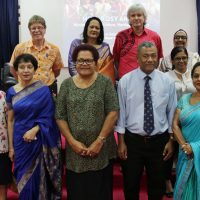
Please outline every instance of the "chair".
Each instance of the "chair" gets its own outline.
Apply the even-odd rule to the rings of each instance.
[[[10,67],[9,63],[5,63],[3,68],[1,68],[1,79],[2,85],[4,89],[5,93],[11,86],[15,86],[13,85],[17,84],[17,82],[15,78],[13,76],[10,71]]]

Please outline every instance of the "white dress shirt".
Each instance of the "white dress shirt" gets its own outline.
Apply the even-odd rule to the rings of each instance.
[[[144,86],[145,82],[144,77],[148,74],[146,74],[139,68],[128,73],[121,78],[119,82],[118,89],[118,95],[120,107],[120,114],[115,131],[124,135],[126,127],[130,132],[142,135],[147,135],[143,129],[144,119]],[[152,78],[149,82],[151,90],[152,101],[153,105],[154,121],[154,130],[151,135],[161,134],[168,130],[171,134],[172,130],[171,127],[174,113],[176,108],[177,102],[177,98],[176,94],[175,85],[173,81],[165,74],[155,69],[149,76]]]

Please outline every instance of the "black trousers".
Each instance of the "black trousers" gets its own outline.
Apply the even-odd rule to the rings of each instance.
[[[136,134],[132,134],[127,129],[124,138],[125,136],[125,142],[127,146],[127,152],[128,156],[127,160],[122,162],[122,170],[124,178],[124,192],[126,200],[139,200],[140,183],[141,177],[143,173],[145,167],[147,177],[148,195],[148,200],[162,200],[163,194],[164,196],[165,186],[164,170],[163,151],[165,146],[169,139],[169,134],[166,133],[148,138],[143,137]]]
[[[113,166],[114,165],[110,164],[108,166],[101,170],[95,171],[90,171],[82,173],[76,173],[72,171],[68,170],[67,170],[66,174],[67,194],[67,200],[113,200]]]
[[[175,140],[174,145],[174,153],[172,157],[166,161],[165,162],[164,166],[165,170],[165,180],[171,180],[172,176],[172,172],[173,164],[174,160],[177,158],[179,149],[179,145]]]

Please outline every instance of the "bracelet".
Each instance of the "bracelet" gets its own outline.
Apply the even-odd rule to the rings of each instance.
[[[106,137],[100,136],[96,137],[99,139],[104,143],[106,142]]]
[[[181,145],[181,149],[183,149],[186,145],[188,143],[185,143]]]

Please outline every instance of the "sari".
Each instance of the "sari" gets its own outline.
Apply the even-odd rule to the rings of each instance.
[[[55,110],[53,100],[48,87],[44,85],[41,81],[37,81],[16,93],[13,87],[10,88],[7,93],[7,102],[9,109],[13,109],[14,113],[13,138],[13,144],[15,153],[14,168],[14,173],[16,180],[20,200],[43,200],[52,199],[54,200],[61,199],[61,170],[60,147],[60,136],[54,117]],[[25,133],[38,124],[40,129],[36,136],[37,138],[31,142],[25,142],[22,137]]]
[[[97,50],[99,54],[99,59],[97,65],[97,72],[104,75],[112,79],[113,84],[115,84],[115,77],[114,62],[113,57],[111,53],[109,45],[107,43],[103,42],[99,48],[97,48]],[[76,74],[77,74],[75,63],[73,62],[72,57],[73,52],[76,47],[82,44],[82,42],[80,39],[76,39],[72,41],[69,52],[68,57],[68,66],[70,75],[73,76]]]
[[[193,156],[188,156],[179,148],[178,162],[176,169],[176,180],[174,192],[174,200],[199,200],[200,198],[200,189],[199,191],[200,185],[200,102],[194,105],[190,105],[190,100],[192,93],[183,96],[180,100],[178,104],[177,108],[181,110],[179,117],[180,119],[181,128],[183,136],[187,142],[191,145],[193,152]]]

